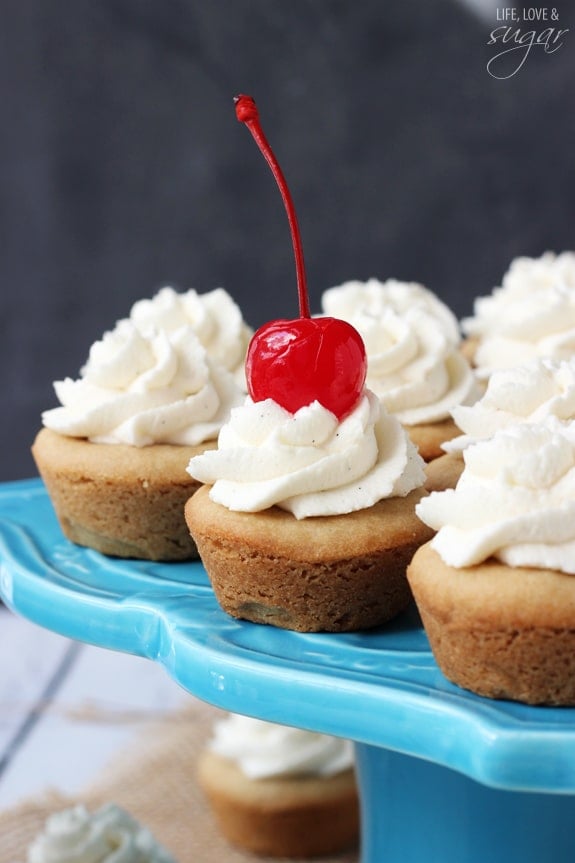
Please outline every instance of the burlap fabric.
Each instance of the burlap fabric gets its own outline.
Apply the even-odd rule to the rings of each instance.
[[[82,794],[73,799],[48,791],[42,798],[24,802],[14,809],[0,813],[0,863],[26,863],[26,849],[51,813],[80,802],[85,803],[90,810],[108,802],[113,802],[129,811],[150,829],[159,841],[169,849],[180,863],[271,863],[270,858],[255,857],[231,847],[221,836],[196,780],[196,759],[210,734],[212,723],[222,713],[207,705],[199,704],[191,709],[172,714],[161,720],[146,723],[131,746],[112,762]],[[353,853],[323,859],[324,863],[356,863],[358,855]]]

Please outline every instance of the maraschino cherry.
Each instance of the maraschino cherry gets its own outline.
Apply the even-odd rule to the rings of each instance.
[[[361,336],[349,323],[329,317],[311,318],[310,313],[301,239],[293,202],[283,174],[260,125],[257,107],[253,98],[246,95],[239,95],[234,98],[237,119],[247,126],[272,171],[281,193],[287,213],[292,237],[296,268],[300,318],[275,320],[265,324],[256,331],[249,345],[246,361],[246,374],[249,394],[255,403],[270,398],[286,410],[293,413],[316,400],[340,419],[348,415],[357,403],[363,390],[367,368],[366,352]]]

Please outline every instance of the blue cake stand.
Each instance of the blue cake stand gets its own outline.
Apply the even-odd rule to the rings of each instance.
[[[575,710],[539,708],[478,698],[451,685],[438,670],[414,610],[383,629],[353,634],[301,634],[235,620],[221,611],[200,563],[162,564],[111,559],[69,543],[62,535],[43,485],[38,479],[0,485],[0,580],[3,599],[10,608],[34,622],[76,640],[147,657],[161,663],[179,684],[201,699],[228,710],[355,740],[362,805],[362,863],[568,863],[575,861]]]

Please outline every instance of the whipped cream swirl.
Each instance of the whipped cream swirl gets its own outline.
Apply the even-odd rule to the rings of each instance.
[[[575,420],[575,358],[568,361],[557,361],[549,359],[538,359],[517,367],[495,371],[490,377],[483,397],[471,406],[460,406],[452,409],[452,417],[464,434],[442,444],[445,451],[459,451],[474,442],[490,437],[497,431],[518,423],[538,423],[551,416],[565,423]]]
[[[235,762],[249,779],[259,779],[271,777],[322,776],[331,776],[353,767],[354,763],[353,745],[350,741],[318,733],[302,730],[231,713],[227,718],[216,723],[209,746],[212,751]]]
[[[521,424],[497,432],[489,439],[471,445],[463,451],[465,467],[455,489],[432,493],[416,505],[416,514],[437,532],[431,544],[447,564],[456,567],[473,566],[492,556],[509,565],[552,569],[575,575],[575,423],[563,424],[552,417],[537,425]]]
[[[140,447],[160,443],[183,445],[196,445],[216,438],[233,405],[243,402],[244,395],[230,373],[211,360],[191,328],[184,326],[172,332],[157,330],[140,331],[133,322],[124,319],[92,346],[87,363],[81,370],[79,379],[66,379],[53,384],[61,406],[44,412],[42,418],[45,426],[63,435],[86,438],[95,443],[123,443]]]
[[[131,309],[129,317],[140,329],[147,330],[151,327],[172,332],[184,326],[191,326],[210,357],[234,375],[237,383],[245,391],[246,387],[244,366],[247,348],[253,332],[245,322],[237,304],[222,287],[200,294],[193,289],[180,293],[167,286],[160,289],[152,299],[143,299],[136,302]]]
[[[110,803],[91,815],[84,806],[79,805],[50,816],[43,832],[30,846],[27,859],[28,863],[176,863],[171,854],[157,843],[151,833],[140,825],[128,812]]]
[[[503,278],[501,286],[494,289],[491,295],[477,298],[474,304],[474,315],[461,321],[464,334],[479,340],[474,359],[478,377],[485,379],[497,368],[507,368],[524,363],[536,357],[550,357],[556,359],[567,359],[575,353],[575,253],[567,252],[558,255],[548,252],[538,258],[521,257],[514,260]]]
[[[254,512],[276,505],[293,513],[296,518],[341,514],[369,507],[384,498],[405,495],[424,482],[423,461],[396,418],[388,414],[374,394],[366,390],[355,409],[340,422],[336,416],[316,401],[292,414],[269,399],[254,403],[248,396],[243,406],[233,409],[229,420],[220,432],[217,450],[206,452],[189,460],[188,472],[199,481],[211,485],[210,498],[232,510]]]
[[[454,406],[475,400],[478,394],[474,373],[459,350],[460,338],[458,322],[447,306],[422,285],[389,280],[384,283],[371,279],[364,283],[355,281],[325,291],[321,302],[325,313],[346,320],[358,330],[365,343],[368,363],[366,384],[381,399],[387,410],[395,415],[404,425],[420,425],[445,420]]]

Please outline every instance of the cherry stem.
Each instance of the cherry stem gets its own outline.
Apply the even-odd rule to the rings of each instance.
[[[295,260],[300,316],[306,318],[311,316],[307,289],[302,242],[294,205],[287,183],[277,160],[261,128],[258,111],[255,101],[251,96],[240,94],[234,98],[237,119],[246,125],[267,162],[273,174],[279,188],[287,214],[291,233]]]

